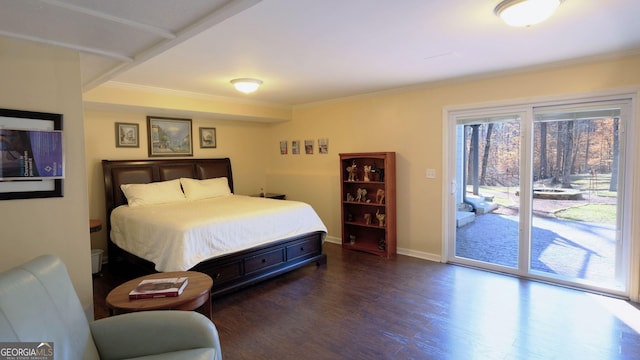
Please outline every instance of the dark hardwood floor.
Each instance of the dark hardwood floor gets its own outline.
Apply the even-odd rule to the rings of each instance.
[[[459,266],[431,262],[401,255],[389,261],[369,254],[342,250],[340,246],[326,243],[328,265],[323,267],[309,266],[213,301],[213,320],[219,332],[223,356],[226,360],[244,359],[539,359],[640,359],[640,310],[629,302],[574,290]],[[103,300],[111,288],[136,274],[114,274],[105,264],[102,277],[94,277],[95,319],[109,316]]]

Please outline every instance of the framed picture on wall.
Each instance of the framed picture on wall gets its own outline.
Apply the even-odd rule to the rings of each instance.
[[[305,154],[313,154],[314,140],[305,140]]]
[[[0,200],[58,197],[63,197],[63,183],[65,174],[63,132],[63,114],[57,114],[6,109],[0,109],[0,139],[2,140],[0,168]]]
[[[321,138],[319,139],[318,140],[318,150],[319,154],[328,154],[329,150],[328,149],[328,139],[326,138]]]
[[[199,129],[200,141],[200,147],[203,148],[216,148],[217,146],[216,135],[216,128],[208,128],[200,127]]]
[[[122,123],[116,122],[115,125],[116,147],[132,147],[139,148],[139,125],[134,123]]]
[[[147,121],[148,149],[149,157],[172,156],[193,156],[192,133],[192,124],[191,119],[172,118],[148,116]]]

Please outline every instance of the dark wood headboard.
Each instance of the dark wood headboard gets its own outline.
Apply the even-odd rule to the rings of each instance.
[[[177,179],[183,177],[198,179],[205,179],[223,177],[227,177],[230,189],[234,191],[230,158],[216,158],[214,159],[174,159],[152,160],[102,160],[105,191],[106,219],[108,226],[110,222],[110,215],[112,210],[121,205],[127,204],[127,200],[119,186],[123,184],[139,184]]]

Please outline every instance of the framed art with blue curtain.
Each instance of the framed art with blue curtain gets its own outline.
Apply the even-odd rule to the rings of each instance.
[[[63,129],[63,114],[48,113],[7,109],[0,109],[0,200],[57,197],[63,197],[63,183],[65,175]]]

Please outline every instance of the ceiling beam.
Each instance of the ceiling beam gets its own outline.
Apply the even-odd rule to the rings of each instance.
[[[39,37],[32,36],[11,32],[0,30],[0,35],[23,40],[64,48],[71,50],[97,55],[114,59],[127,63],[134,62],[133,58],[123,54],[106,51],[100,49],[81,46],[73,44],[46,39]]]
[[[261,2],[263,0],[231,0],[218,8],[212,11],[199,20],[179,31],[174,39],[162,41],[151,47],[135,55],[133,62],[117,65],[93,79],[87,81],[83,86],[83,91],[88,91],[98,86],[111,79],[117,75],[155,56],[160,54],[169,49],[216,25],[231,17],[244,11]]]
[[[130,20],[125,18],[118,17],[107,13],[75,5],[56,0],[40,0],[40,1],[56,7],[63,8],[75,12],[80,13],[127,26],[168,39],[175,39],[176,35],[172,32],[168,30],[147,24]]]

